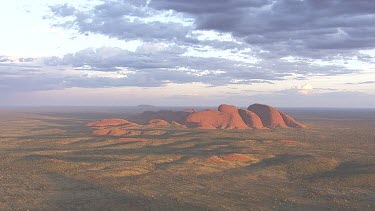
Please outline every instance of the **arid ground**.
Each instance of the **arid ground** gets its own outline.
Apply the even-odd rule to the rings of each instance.
[[[285,128],[262,130],[207,130],[171,127],[156,127],[144,126],[133,133],[122,136],[97,136],[92,134],[92,128],[84,126],[87,122],[99,119],[117,117],[125,118],[140,111],[134,108],[34,108],[4,109],[0,110],[0,210],[260,210],[375,210],[375,110],[367,109],[283,109],[287,113],[293,115],[297,120],[308,126],[308,129]]]

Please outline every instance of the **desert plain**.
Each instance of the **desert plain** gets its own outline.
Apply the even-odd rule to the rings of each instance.
[[[183,110],[188,108],[158,108],[142,106],[138,107],[88,107],[2,108],[0,112],[0,210],[375,210],[375,109],[328,109],[288,108],[280,109],[308,127],[306,128],[234,129],[208,129],[177,127],[173,125],[143,125],[132,128],[130,133],[98,135],[92,132],[96,129],[86,126],[87,123],[107,118],[120,118],[129,119],[149,109],[161,110],[165,109]]]

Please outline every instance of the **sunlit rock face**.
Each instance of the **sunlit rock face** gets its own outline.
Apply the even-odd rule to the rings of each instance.
[[[281,127],[282,128],[306,128],[306,126],[298,122],[288,115],[271,106],[260,104],[254,104],[249,106],[248,109],[240,109],[232,105],[221,104],[217,110],[209,109],[201,111],[197,111],[193,109],[182,111],[171,111],[167,110],[161,111],[146,111],[132,118],[137,122],[145,122],[144,124],[140,125],[124,119],[105,119],[85,124],[91,127],[106,127],[102,129],[94,131],[94,134],[99,135],[112,135],[119,136],[128,132],[122,128],[146,126],[159,127],[173,127],[209,129],[264,129]],[[123,129],[112,129],[107,127],[119,127]]]

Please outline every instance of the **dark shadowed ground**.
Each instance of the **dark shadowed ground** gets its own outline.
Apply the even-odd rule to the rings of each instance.
[[[87,122],[98,119],[115,117],[126,118],[142,111],[142,107],[85,108],[79,107],[69,108],[33,108],[1,109],[0,114],[0,210],[181,210],[360,210],[375,210],[375,109],[281,109],[310,127],[306,130],[292,129],[253,130],[204,130],[169,127],[148,127],[138,128],[138,133],[121,137],[95,136],[91,134],[92,129],[84,126]],[[236,159],[221,159],[233,154]]]

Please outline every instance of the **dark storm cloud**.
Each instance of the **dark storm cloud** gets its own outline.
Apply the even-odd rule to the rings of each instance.
[[[187,39],[185,36],[188,34],[191,29],[189,29],[178,23],[164,23],[156,21],[150,23],[146,23],[137,20],[131,21],[121,17],[117,18],[112,18],[106,19],[107,17],[96,19],[96,18],[91,22],[87,23],[87,17],[81,16],[76,19],[76,23],[79,27],[79,30],[83,33],[95,33],[104,34],[110,37],[113,37],[121,39],[140,39],[144,41],[163,41],[167,40],[169,41]]]
[[[157,9],[171,9],[180,12],[185,12],[193,14],[222,13],[235,12],[245,7],[248,8],[256,7],[260,7],[268,4],[272,1],[268,0],[204,0],[206,1],[198,0],[192,0],[188,1],[184,0],[176,0],[172,1],[164,0],[151,0],[151,6]]]
[[[156,41],[171,42],[186,46],[211,46],[217,49],[238,49],[251,47],[259,52],[257,56],[264,59],[294,56],[317,59],[331,59],[339,54],[348,56],[361,49],[367,49],[375,47],[375,8],[375,3],[371,0],[332,0],[328,1],[318,0],[213,0],[202,1],[194,0],[189,1],[181,0],[170,1],[166,0],[151,0],[149,4],[144,1],[118,1],[102,2],[89,10],[72,12],[71,7],[65,4],[51,7],[53,14],[60,16],[68,16],[73,17],[74,21],[63,22],[60,26],[77,28],[82,34],[95,33],[126,40],[135,39],[146,41]],[[212,30],[217,32],[228,33],[245,43],[199,40],[191,34],[196,30]],[[165,15],[165,11],[173,11],[164,17],[170,20],[177,16],[191,19],[194,24],[187,25],[175,21],[164,22],[154,17]],[[61,12],[67,10],[71,12]]]
[[[373,35],[375,31],[375,2],[371,0],[361,0],[357,1],[349,0],[287,0],[265,1],[228,1],[186,1],[180,0],[171,2],[166,0],[152,0],[150,6],[159,9],[168,9],[194,16],[197,29],[208,30],[213,30],[230,33],[237,37],[241,37],[251,44],[260,45],[266,48],[274,49],[272,45],[276,44],[288,49],[292,49],[296,54],[300,51],[305,51],[317,49],[333,49],[338,50],[371,48],[375,46],[375,38]]]
[[[60,12],[66,9],[67,5],[58,5],[50,7],[54,16],[66,17],[69,16],[75,19],[72,21],[68,21],[56,24],[56,26],[60,26],[68,28],[77,28],[82,34],[93,33],[103,34],[110,37],[114,37],[120,39],[138,39],[146,41],[165,40],[171,41],[176,40],[189,40],[186,36],[193,28],[185,26],[181,23],[169,22],[162,22],[158,20],[150,20],[146,22],[141,18],[148,18],[162,13],[161,12],[145,7],[147,2],[141,1],[137,2],[129,1],[110,1],[97,5],[89,11],[77,11],[71,14]]]
[[[105,3],[97,5],[92,11],[93,14],[97,16],[106,17],[121,17],[125,15],[140,17],[147,17],[148,15],[143,9],[146,5],[146,1],[138,0],[140,1],[112,1],[108,3]]]

